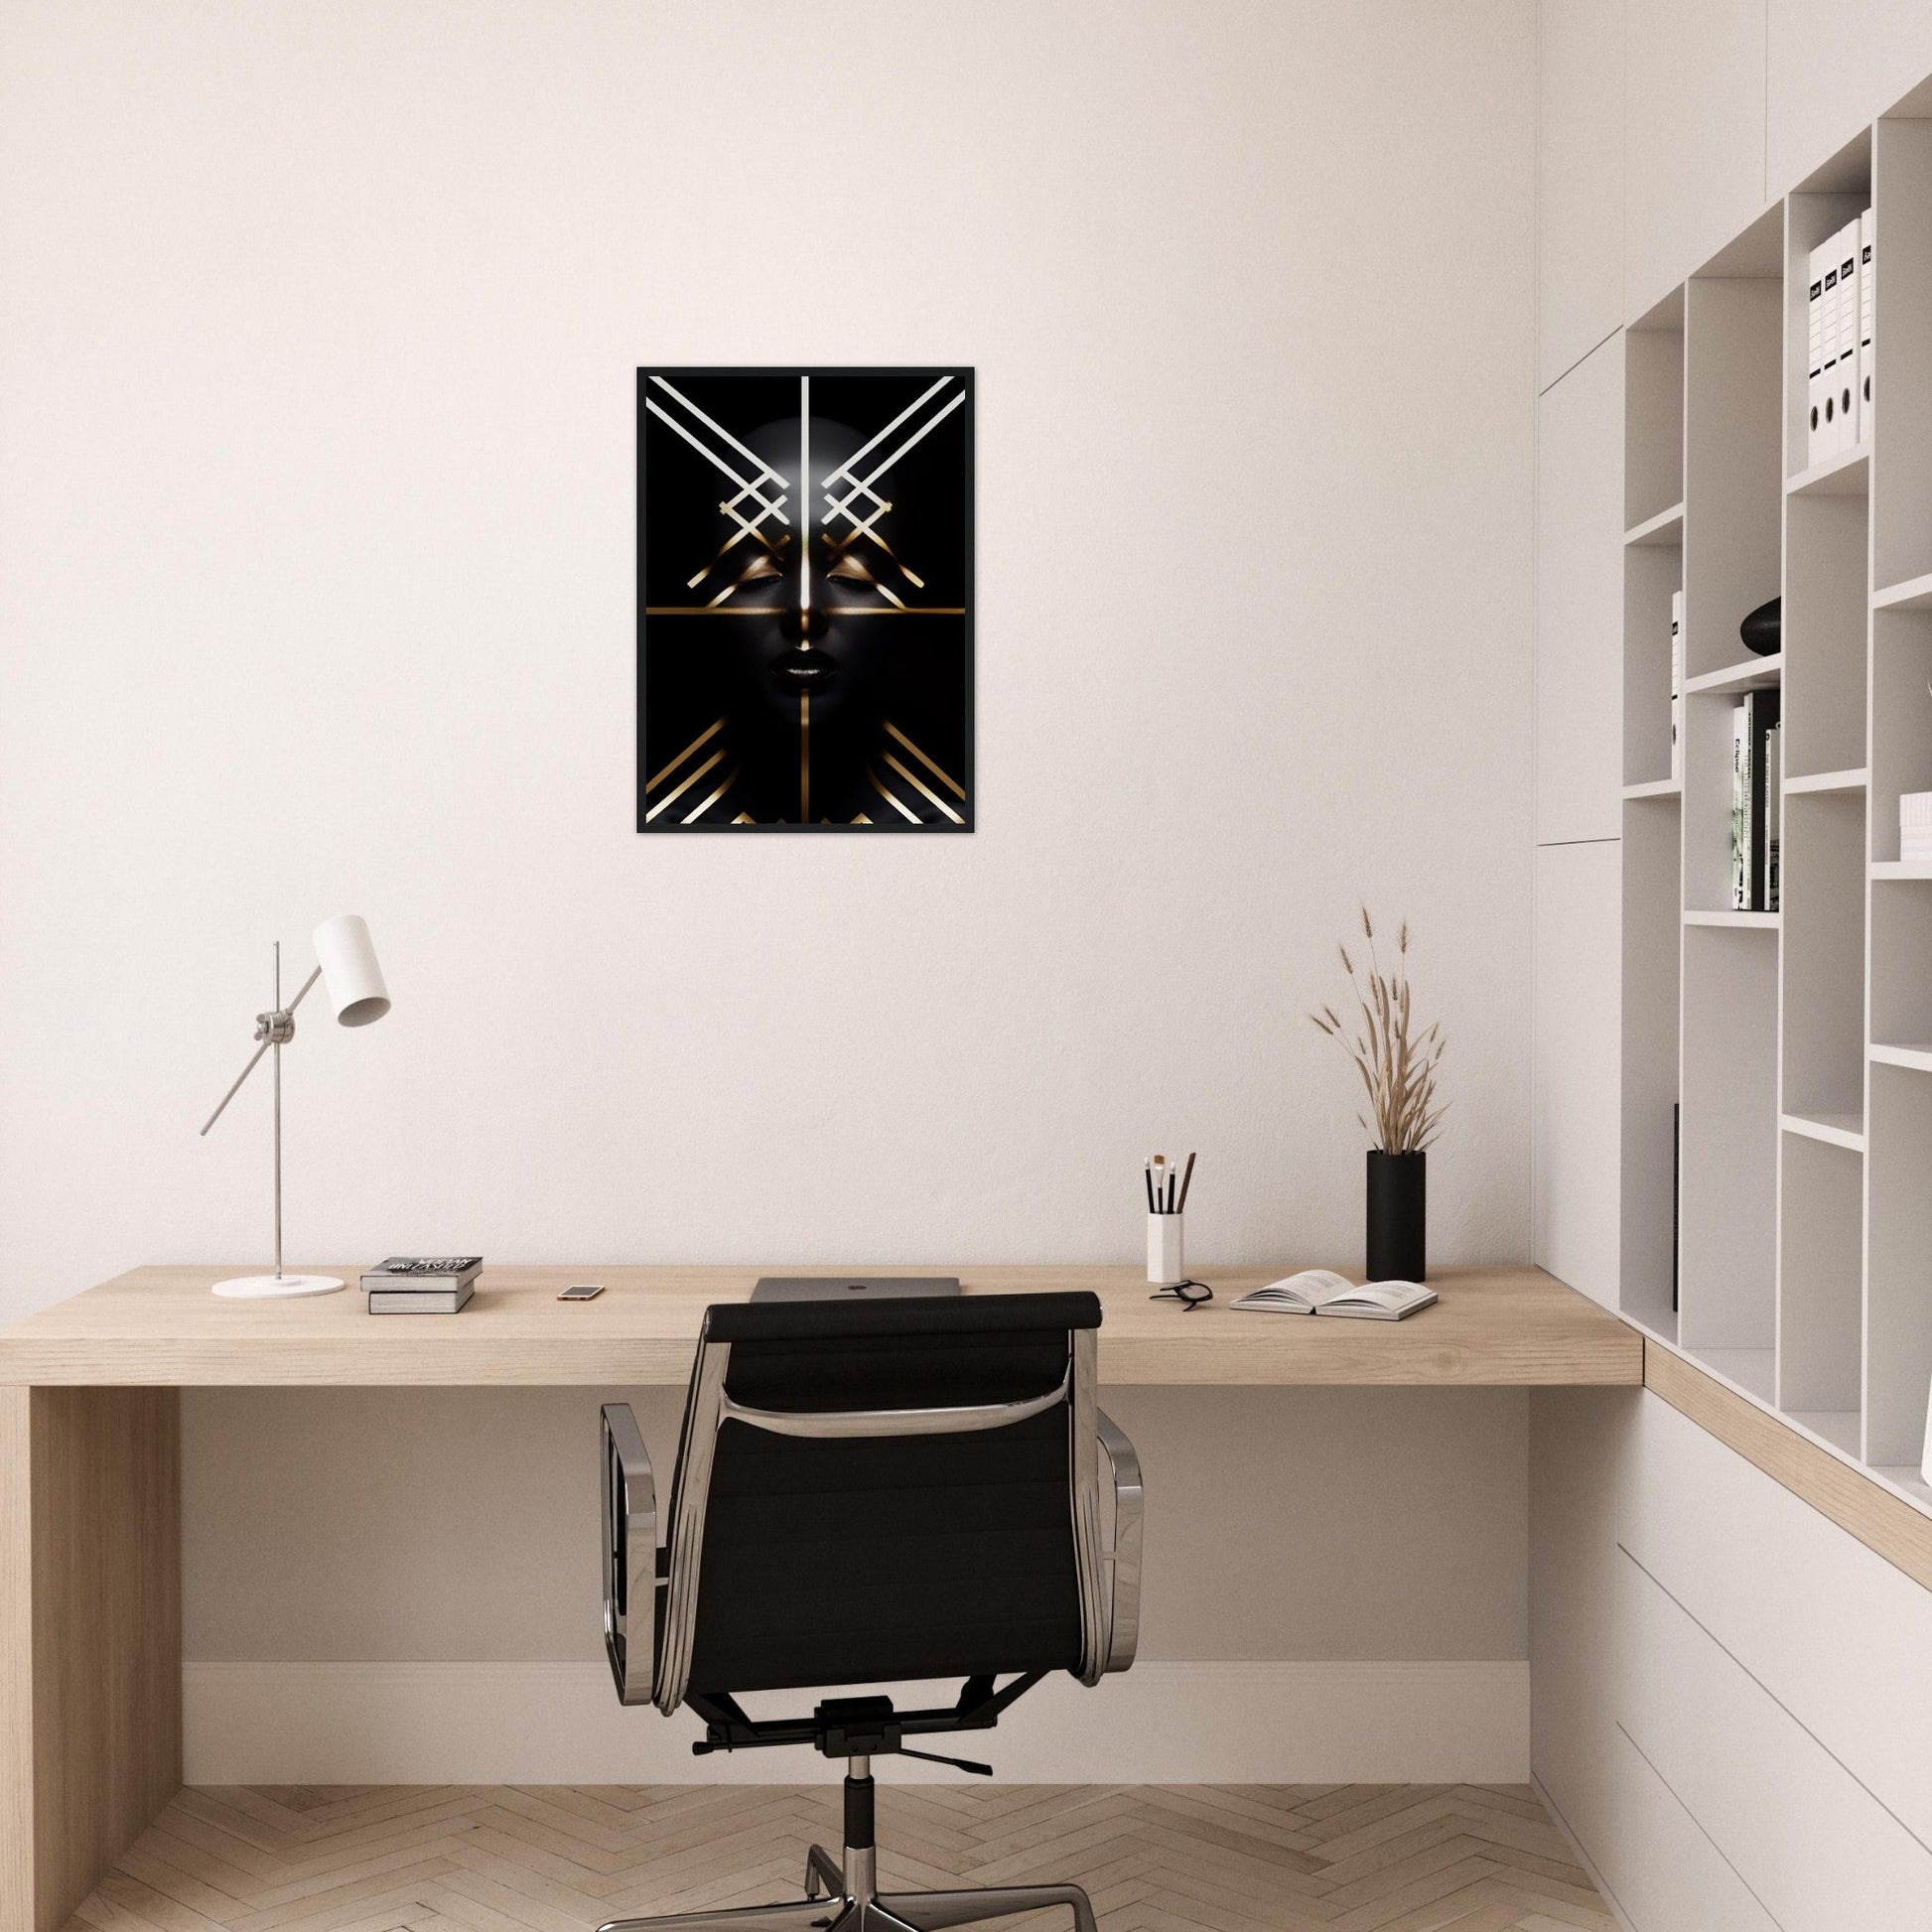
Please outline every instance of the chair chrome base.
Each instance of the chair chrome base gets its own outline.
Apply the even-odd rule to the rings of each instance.
[[[1096,1921],[1086,1892],[1075,1884],[972,1888],[949,1891],[879,1893],[873,1889],[876,1848],[847,1848],[844,1865],[825,1848],[814,1844],[808,1854],[805,1899],[785,1903],[608,1922],[599,1932],[938,1932],[1063,1905],[1072,1910],[1075,1932],[1096,1932]]]

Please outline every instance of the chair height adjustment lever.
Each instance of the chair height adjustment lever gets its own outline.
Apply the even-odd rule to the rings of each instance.
[[[912,1749],[900,1745],[897,1747],[896,1754],[951,1766],[972,1774],[990,1777],[995,1774],[991,1765],[974,1761]]]

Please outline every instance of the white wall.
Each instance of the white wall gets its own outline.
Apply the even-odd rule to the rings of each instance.
[[[1199,1146],[1193,1238],[1199,1257],[1354,1254],[1361,1243],[1353,1075],[1305,1022],[1359,896],[1415,919],[1422,1000],[1449,1021],[1454,1116],[1432,1176],[1438,1254],[1507,1258],[1525,1251],[1531,36],[1525,7],[1098,6],[211,5],[15,6],[0,41],[0,466],[7,650],[0,694],[5,1308],[18,1311],[153,1256],[259,1259],[266,1235],[265,1090],[201,1143],[193,1132],[242,1059],[276,933],[305,970],[309,926],[345,905],[369,915],[397,998],[388,1022],[353,1036],[305,1019],[289,1063],[289,1242],[307,1258],[471,1245],[504,1257],[1129,1258],[1140,1236],[1132,1166],[1150,1146]],[[965,360],[979,367],[979,822],[970,839],[640,840],[632,834],[632,369],[641,360]],[[1483,305],[1440,301],[1474,255],[1499,264]],[[1346,328],[1316,299],[1352,234]]]
[[[1528,1249],[1529,690],[1534,31],[1530,2],[1334,9],[1312,4],[410,5],[23,4],[0,18],[0,1313],[16,1314],[148,1258],[264,1259],[268,1092],[251,1090],[205,1143],[194,1130],[242,1059],[277,933],[303,972],[313,922],[345,907],[369,916],[397,1003],[378,1030],[348,1035],[305,1015],[288,1062],[289,1251],[297,1262],[472,1247],[501,1258],[895,1261],[1134,1256],[1140,1233],[1132,1166],[1152,1146],[1199,1148],[1189,1259],[1358,1257],[1361,1154],[1351,1071],[1306,1023],[1359,897],[1414,920],[1420,1000],[1448,1023],[1453,1112],[1432,1172],[1433,1256],[1513,1260]],[[632,370],[645,361],[972,363],[978,368],[978,830],[970,839],[636,839],[632,817]],[[1443,1624],[1449,1655],[1522,1656],[1521,1610]],[[191,1564],[220,1564],[261,1528],[230,1512],[191,1531]],[[246,1455],[214,1402],[190,1413],[196,1455]],[[1457,1467],[1522,1430],[1508,1403],[1472,1422]],[[1521,1516],[1515,1488],[1480,1498],[1490,1545]],[[465,1427],[512,1426],[480,1395]]]

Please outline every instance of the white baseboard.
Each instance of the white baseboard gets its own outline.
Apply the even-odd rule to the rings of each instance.
[[[1058,1675],[1032,1692],[991,1731],[960,1735],[959,1753],[991,1760],[1004,1780],[1041,1782],[1526,1782],[1529,1775],[1529,1667],[1526,1661],[1145,1663],[1090,1690]],[[810,1782],[825,1772],[797,1749],[691,1756],[698,1721],[619,1706],[602,1663],[188,1663],[184,1667],[186,1779],[202,1784]],[[893,1778],[961,1775],[899,1759]],[[747,1701],[759,1714],[785,1701],[767,1697]]]

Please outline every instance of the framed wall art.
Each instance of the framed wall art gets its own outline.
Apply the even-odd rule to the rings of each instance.
[[[968,832],[973,828],[973,371],[967,368],[639,368],[638,375],[637,828],[640,832],[813,830]]]

